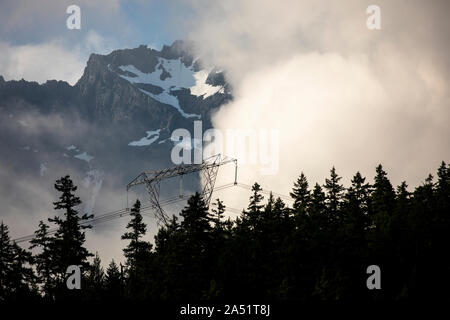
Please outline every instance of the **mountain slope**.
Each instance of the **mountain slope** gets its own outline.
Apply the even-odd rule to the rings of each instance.
[[[189,45],[177,40],[170,46],[164,46],[161,51],[142,46],[132,49],[117,50],[107,55],[91,54],[82,77],[73,87],[62,81],[50,80],[43,84],[24,81],[6,81],[0,76],[0,148],[2,156],[0,170],[1,183],[0,191],[11,193],[18,192],[33,192],[23,190],[24,181],[46,188],[45,197],[51,194],[54,179],[69,172],[77,181],[82,181],[80,192],[90,199],[86,211],[101,206],[97,201],[103,193],[121,192],[128,181],[141,171],[171,166],[170,155],[174,142],[169,139],[172,131],[178,128],[185,128],[192,132],[193,121],[202,119],[204,131],[210,127],[210,114],[233,97],[222,73],[214,68],[204,68],[199,60],[193,57]],[[2,201],[14,201],[2,193]]]

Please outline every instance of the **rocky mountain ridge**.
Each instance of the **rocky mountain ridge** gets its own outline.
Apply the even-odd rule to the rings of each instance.
[[[202,120],[204,130],[211,127],[210,117],[212,112],[232,99],[230,87],[225,80],[224,74],[214,67],[206,68],[191,53],[190,45],[177,40],[170,46],[164,46],[160,51],[143,46],[132,49],[116,50],[106,55],[92,54],[87,62],[83,75],[73,87],[64,81],[50,80],[42,84],[25,81],[6,81],[0,75],[0,148],[2,155],[0,172],[5,188],[15,188],[14,184],[6,187],[6,181],[34,181],[51,189],[55,178],[67,173],[87,185],[84,191],[89,198],[100,195],[103,189],[121,188],[133,177],[143,170],[154,169],[171,166],[170,152],[176,142],[170,139],[171,132],[178,128],[185,128],[192,132],[194,120]],[[92,209],[96,207],[94,198],[90,205]]]

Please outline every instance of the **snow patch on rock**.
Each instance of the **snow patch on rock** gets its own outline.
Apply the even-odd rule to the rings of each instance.
[[[138,146],[138,147],[142,146],[146,146],[150,145],[154,142],[159,138],[159,134],[161,130],[162,129],[157,129],[159,130],[151,131],[147,131],[146,134],[147,134],[146,137],[144,137],[137,141],[133,141],[128,144],[130,146]]]
[[[83,160],[87,162],[90,162],[95,157],[91,156],[85,152],[82,153],[77,155],[73,156],[78,159]]]
[[[185,89],[189,89],[191,94],[200,97],[204,99],[217,93],[223,91],[222,86],[213,86],[206,83],[208,77],[209,71],[206,70],[194,71],[194,64],[188,67],[182,62],[181,58],[175,59],[166,59],[159,57],[158,59],[159,63],[155,66],[155,71],[150,73],[145,73],[139,70],[134,65],[124,65],[117,67],[128,74],[119,76],[133,84],[149,84],[162,88],[163,92],[159,94],[154,94],[142,89],[139,90],[148,95],[154,99],[165,104],[168,104],[174,107],[186,118],[198,117],[199,119],[201,115],[185,113],[180,107],[178,98],[170,93],[174,90]],[[163,72],[171,74],[162,78]],[[135,75],[130,77],[130,74]]]

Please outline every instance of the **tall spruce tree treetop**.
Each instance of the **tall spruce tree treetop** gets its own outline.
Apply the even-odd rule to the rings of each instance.
[[[121,273],[118,266],[113,259],[108,266],[106,270],[105,278],[104,283],[106,293],[106,297],[109,299],[119,299],[122,293],[122,284]]]
[[[403,181],[397,188],[396,196],[397,200],[397,206],[401,206],[409,204],[410,200],[411,193],[407,190],[408,185],[407,185],[405,181]]]
[[[111,288],[112,287],[120,286],[121,276],[121,274],[118,266],[115,262],[114,259],[112,259],[106,270],[105,279],[105,286],[107,290]]]
[[[330,171],[330,179],[326,179],[324,187],[326,191],[327,207],[328,205],[330,220],[331,222],[335,222],[339,219],[338,215],[338,211],[342,197],[342,195],[344,188],[342,184],[338,184],[342,177],[339,177],[334,166]]]
[[[142,299],[143,297],[145,284],[148,279],[146,275],[151,265],[152,255],[152,244],[149,242],[142,239],[146,234],[147,227],[140,212],[141,208],[141,204],[139,200],[137,200],[131,209],[130,216],[132,217],[126,227],[129,231],[122,235],[122,240],[129,240],[129,244],[123,251],[126,258],[127,275],[126,284],[126,295],[132,299]]]
[[[373,220],[378,230],[382,230],[387,231],[388,227],[389,229],[390,219],[389,214],[392,212],[395,206],[395,197],[396,197],[394,189],[391,183],[387,177],[387,174],[384,170],[381,164],[376,167],[376,175],[374,179],[373,192],[371,197],[373,208]]]
[[[309,210],[309,214],[311,221],[313,225],[313,229],[317,230],[321,230],[327,228],[329,220],[327,219],[326,212],[326,207],[325,202],[326,196],[321,186],[316,182],[312,193],[310,206]]]
[[[211,218],[208,212],[208,209],[201,194],[196,193],[188,199],[187,205],[180,214],[183,218],[183,221],[181,223],[181,227],[184,231],[188,238],[197,239],[203,239],[206,234],[210,232],[212,228],[210,224]]]
[[[242,221],[241,219],[236,222],[243,227],[253,230],[257,229],[262,219],[262,215],[261,215],[264,205],[262,202],[264,198],[261,193],[262,189],[260,185],[255,182],[252,187],[252,194],[250,197],[250,202],[246,210],[243,211]]]
[[[439,210],[441,210],[446,207],[450,204],[450,165],[446,165],[446,164],[443,160],[437,172],[437,174],[438,180],[436,188],[437,188],[437,193],[439,204],[438,202]],[[446,217],[448,222],[449,217]]]
[[[266,205],[265,204],[264,211],[265,215],[270,216],[271,216],[273,212],[274,202],[275,204],[275,199],[272,192],[270,192],[269,197],[269,198]]]
[[[214,223],[214,227],[217,229],[221,229],[223,226],[223,220],[226,206],[225,208],[225,206],[222,201],[218,198],[217,198],[215,203],[213,203],[214,208],[211,210],[213,214],[212,219],[212,220]]]
[[[309,203],[310,199],[310,192],[308,189],[308,182],[306,177],[302,171],[300,175],[300,176],[294,184],[294,187],[290,195],[294,200],[293,208],[296,210],[300,208],[306,209]]]
[[[130,241],[127,247],[123,249],[124,254],[127,260],[127,266],[131,268],[135,268],[139,262],[145,260],[148,256],[152,249],[152,245],[148,242],[140,239],[145,236],[147,229],[146,225],[143,221],[143,218],[140,212],[141,204],[139,200],[137,200],[131,209],[130,215],[132,218],[128,224],[126,228],[131,230],[122,235],[121,239],[124,240],[130,240]]]
[[[438,179],[438,187],[443,190],[448,191],[448,189],[450,186],[450,165],[448,165],[443,161],[442,161],[437,173]]]
[[[343,229],[349,234],[354,235],[358,239],[362,238],[362,234],[368,225],[368,221],[367,217],[369,205],[370,185],[364,181],[367,180],[358,171],[351,180],[351,186],[347,190],[347,192],[344,197],[345,198],[343,211],[344,213],[345,224]]]
[[[351,182],[352,186],[351,184],[352,191],[357,201],[361,203],[367,201],[368,197],[370,193],[370,185],[364,181],[367,179],[360,174],[359,170],[352,179]]]
[[[250,202],[247,209],[247,212],[251,219],[252,218],[257,218],[261,210],[264,206],[262,202],[264,198],[261,193],[262,189],[260,185],[259,184],[255,182],[252,187],[252,194],[250,197]]]
[[[277,197],[274,204],[274,212],[275,212],[281,217],[285,219],[288,219],[289,217],[289,211],[286,207],[285,203],[283,201],[280,197]]]
[[[395,192],[393,187],[391,183],[387,177],[387,173],[384,170],[381,164],[376,167],[376,175],[374,179],[374,192],[373,197],[374,201],[379,202],[383,202],[384,199],[387,205],[392,205],[395,197]]]
[[[77,188],[73,183],[69,175],[55,181],[55,189],[60,192],[59,201],[54,202],[54,208],[57,210],[63,210],[64,218],[56,216],[48,221],[55,223],[58,229],[55,234],[53,244],[53,251],[56,271],[59,273],[60,278],[64,278],[66,270],[69,265],[80,265],[86,269],[89,265],[87,258],[93,255],[83,246],[86,240],[84,229],[92,227],[82,223],[94,216],[85,214],[80,217],[75,207],[81,204],[81,199],[74,194]]]

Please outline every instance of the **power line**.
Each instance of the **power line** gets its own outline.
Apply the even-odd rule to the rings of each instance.
[[[130,213],[130,208],[124,208],[117,210],[108,212],[95,216],[91,219],[82,222],[79,224],[83,226],[90,225],[94,225],[99,224],[117,219],[128,216]],[[179,195],[164,199],[159,202],[161,206],[165,206],[177,203],[186,200],[190,194],[188,195]],[[214,188],[214,191],[220,191],[229,188],[233,186],[237,186],[247,190],[252,190],[252,186],[247,184],[239,183],[230,183]],[[147,214],[157,207],[153,204],[149,204],[141,207],[141,213],[143,213],[151,218],[156,218]],[[35,233],[17,238],[12,241],[18,243],[26,242],[31,240],[35,238]],[[272,193],[273,195],[281,198],[287,200],[294,201],[291,197],[278,193],[261,189],[260,191],[263,193],[268,194]],[[239,214],[242,213],[242,210],[226,206],[226,211]],[[46,232],[49,234],[53,234],[57,232],[58,228],[53,228]]]
[[[83,226],[90,225],[94,225],[124,217],[130,215],[130,209],[128,208],[121,209],[101,214],[99,216],[95,216],[91,219],[82,222],[79,224]],[[160,206],[165,206],[173,204],[179,202],[184,201],[191,195],[177,195],[160,201]],[[26,242],[31,240],[35,238],[35,233],[29,235],[16,238],[12,241],[16,243]],[[141,207],[141,212],[150,212],[151,210],[156,208],[155,205],[150,204]],[[222,190],[230,187],[234,185],[233,183],[230,183],[217,187],[216,190]],[[58,228],[53,228],[49,230],[48,229],[47,234],[53,234],[57,232]]]

